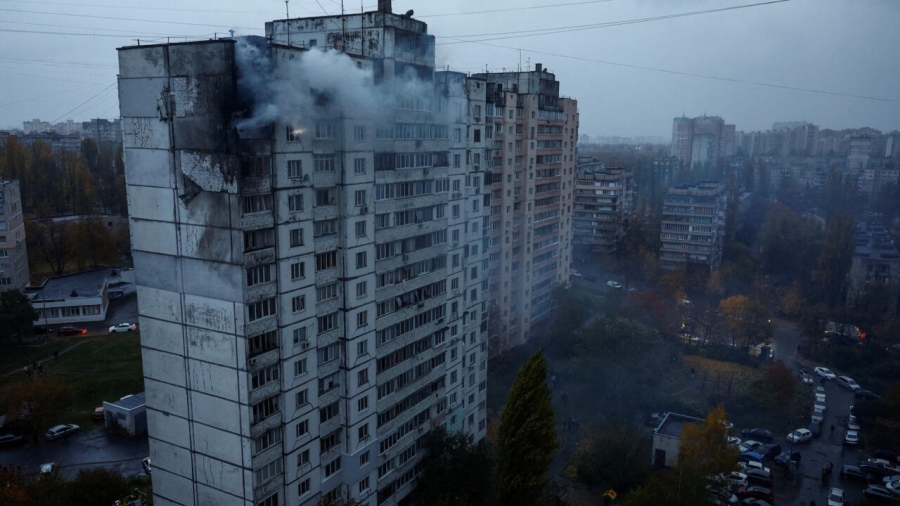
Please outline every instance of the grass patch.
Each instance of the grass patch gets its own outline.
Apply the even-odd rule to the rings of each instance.
[[[60,356],[58,360],[51,361],[44,364],[45,375],[59,377],[67,384],[72,387],[74,399],[72,419],[65,421],[88,427],[92,424],[90,416],[94,409],[105,401],[113,401],[127,395],[144,391],[140,341],[140,334],[136,332],[91,338],[80,346]],[[15,375],[3,379],[2,386],[12,386],[11,383],[26,381],[24,375]]]
[[[60,352],[64,349],[87,338],[80,336],[56,337],[52,335],[47,342],[43,344],[43,338],[22,344],[12,344],[4,346],[4,353],[0,355],[0,374],[12,371],[21,371],[24,366],[31,367],[33,363],[53,356],[54,351]],[[8,382],[8,378],[0,378],[0,383]]]

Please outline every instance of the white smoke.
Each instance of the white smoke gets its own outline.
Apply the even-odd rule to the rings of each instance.
[[[238,129],[245,127],[256,128],[279,122],[297,126],[308,125],[321,118],[354,118],[387,119],[388,113],[394,110],[397,97],[413,95],[433,97],[432,85],[410,76],[392,80],[389,84],[376,84],[372,70],[358,65],[351,57],[339,51],[313,49],[296,53],[295,58],[281,58],[274,62],[268,53],[268,48],[255,45],[241,38],[236,45],[236,59],[239,71],[238,85],[241,95],[250,98],[253,103],[252,115],[237,124]]]

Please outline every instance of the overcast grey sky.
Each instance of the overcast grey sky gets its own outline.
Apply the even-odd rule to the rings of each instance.
[[[393,0],[394,12],[413,10],[437,38],[437,65],[465,72],[509,70],[541,63],[561,80],[561,93],[578,99],[582,134],[670,137],[673,116],[718,115],[745,131],[766,129],[778,121],[811,121],[825,128],[872,127],[888,131],[900,128],[900,0],[637,0]],[[285,18],[285,3],[281,0],[155,0],[0,0],[0,127],[22,127],[22,121],[37,118],[48,121],[118,116],[116,47],[134,44],[134,39],[155,43],[170,37],[208,38],[233,28],[237,35],[262,35],[266,20]],[[291,17],[341,13],[340,0],[291,0],[289,6]],[[376,0],[344,2],[346,13],[375,9]],[[755,7],[720,10],[725,8],[763,3]],[[676,15],[667,19],[621,23]]]

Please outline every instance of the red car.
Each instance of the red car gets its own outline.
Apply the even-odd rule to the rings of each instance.
[[[101,407],[96,407],[94,411],[91,416],[93,420],[98,421],[103,421],[104,419],[104,407],[100,406]]]
[[[57,332],[59,336],[86,335],[87,333],[87,328],[79,328],[71,326],[64,326],[59,328],[58,332]]]
[[[749,486],[745,487],[743,486],[738,488],[737,494],[740,499],[749,498],[761,499],[770,503],[774,503],[774,496],[771,489],[759,486]]]

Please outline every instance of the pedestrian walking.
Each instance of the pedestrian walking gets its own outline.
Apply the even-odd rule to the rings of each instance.
[[[42,363],[43,362],[39,361],[37,363],[37,368],[40,375],[44,374],[43,373],[43,368]]]
[[[29,370],[28,366],[26,364],[23,369],[25,375],[28,376],[30,371]]]

